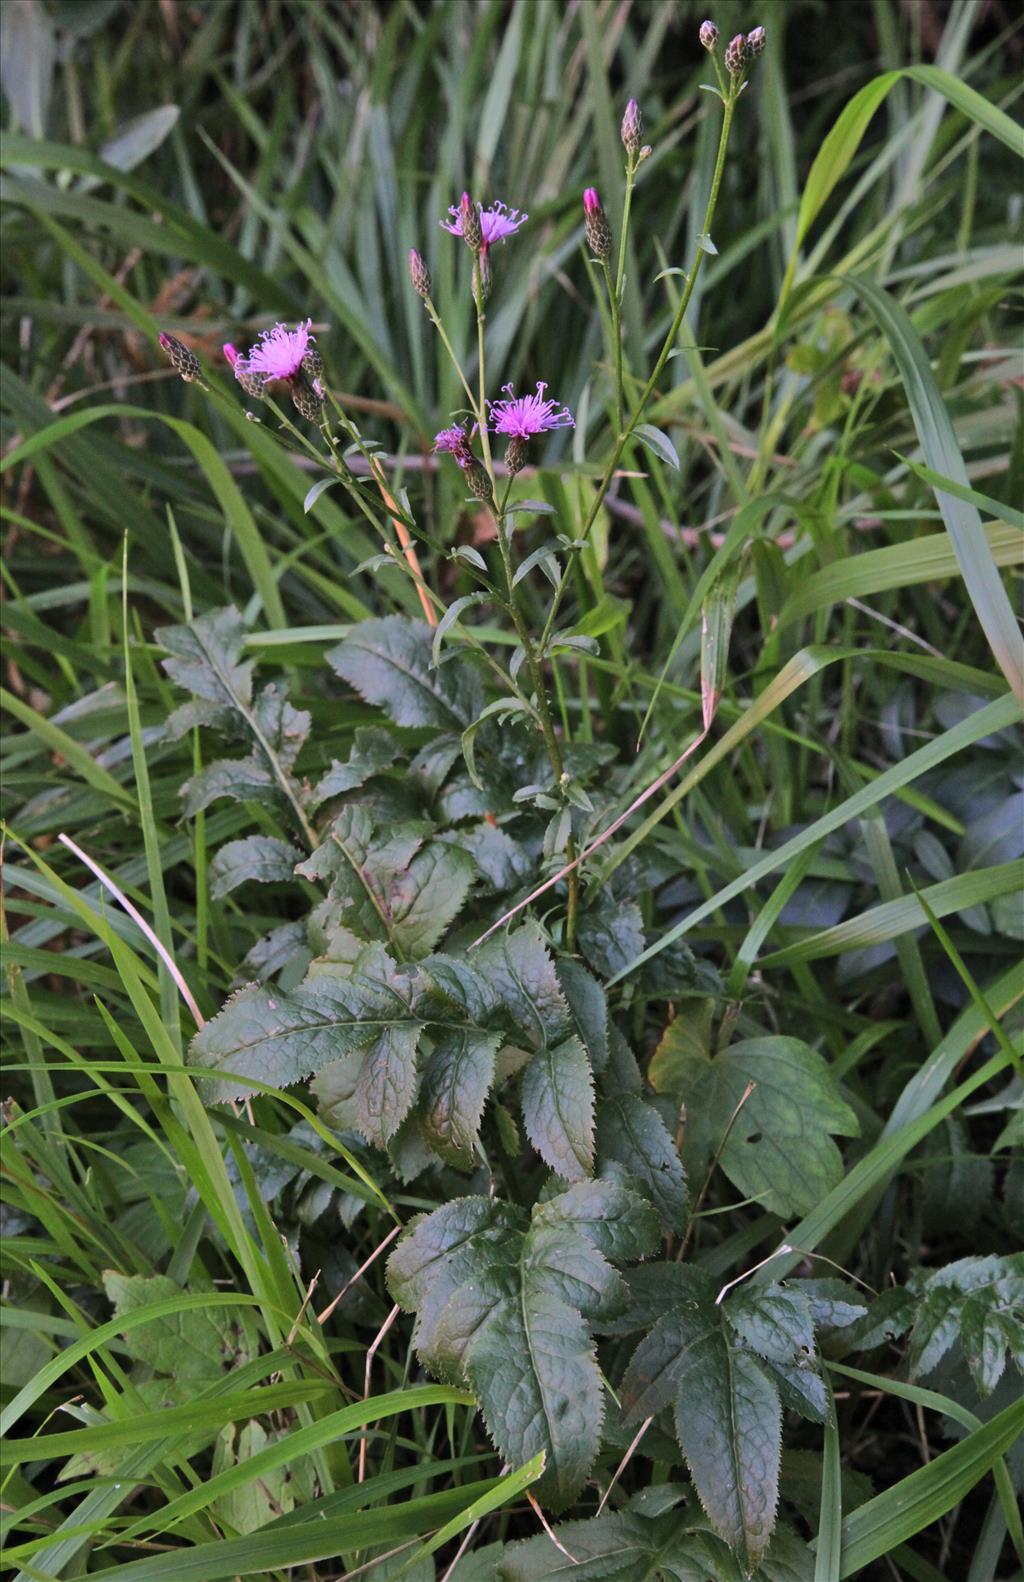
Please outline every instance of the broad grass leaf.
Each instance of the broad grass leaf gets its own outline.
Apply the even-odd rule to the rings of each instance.
[[[209,874],[211,894],[217,900],[230,893],[244,882],[253,881],[263,883],[287,881],[293,878],[296,865],[302,861],[303,853],[288,842],[274,837],[255,835],[229,842],[218,850],[210,865]]]
[[[523,1119],[527,1134],[533,1146],[553,1171],[569,1182],[582,1181],[594,1173],[594,1084],[589,1061],[581,1040],[573,1036],[553,1048],[546,1044],[536,1052],[524,1071],[521,1092]]]
[[[657,1111],[638,1094],[621,1092],[602,1100],[598,1108],[597,1145],[599,1167],[613,1160],[637,1181],[656,1209],[666,1232],[681,1229],[686,1215],[687,1191],[684,1169],[674,1142]]]
[[[771,1036],[743,1041],[709,1059],[693,1053],[674,1064],[673,1093],[684,1102],[702,1137],[704,1153],[721,1143],[720,1164],[727,1176],[744,1196],[756,1197],[765,1209],[783,1216],[808,1212],[842,1179],[842,1158],[829,1133],[852,1136],[860,1130],[855,1114],[841,1098],[835,1081],[824,1059],[799,1039]],[[748,1083],[755,1084],[744,1101]]]
[[[381,706],[397,726],[431,726],[446,730],[464,730],[478,717],[484,701],[479,680],[468,660],[460,654],[438,669],[432,665],[430,629],[423,623],[397,615],[361,622],[337,647],[327,652],[327,661],[367,702]]]

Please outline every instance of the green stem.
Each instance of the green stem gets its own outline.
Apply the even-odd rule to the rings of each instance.
[[[621,434],[623,426],[624,414],[623,357],[620,305],[615,285],[613,284],[609,262],[606,258],[602,262],[608,293],[610,312],[615,375],[616,409],[616,433]]]
[[[564,767],[560,747],[553,723],[540,653],[532,641],[525,619],[516,601],[512,557],[504,529],[504,513],[512,483],[511,478],[506,486],[501,505],[495,512],[496,534],[508,588],[508,608],[525,655],[536,698],[536,713],[556,783],[556,791],[560,793]],[[570,953],[574,949],[578,898],[578,872],[574,867],[568,876],[566,944]],[[567,863],[575,862],[575,844],[571,833],[566,844]]]
[[[588,538],[623,453],[639,422],[672,350],[690,302],[704,258],[703,246],[698,242],[696,255],[656,363],[623,430],[619,435],[578,538],[583,543]],[[739,80],[735,78],[724,103],[724,113],[715,167],[701,235],[709,235],[719,195],[734,110],[738,94]],[[571,570],[567,567],[563,572],[553,598],[547,621],[541,639],[541,649],[545,647],[550,638],[557,612],[568,585]]]
[[[439,314],[431,298],[427,296],[424,300],[428,314],[438,333],[444,347],[466,393],[470,407],[482,429],[481,417],[476,398],[467,380],[464,372],[452,346]]]
[[[474,299],[476,303],[477,325],[479,403],[477,409],[477,416],[484,464],[489,475],[494,478],[487,424],[486,402],[485,347],[484,329],[486,317],[482,302],[482,281],[479,261],[474,261]]]

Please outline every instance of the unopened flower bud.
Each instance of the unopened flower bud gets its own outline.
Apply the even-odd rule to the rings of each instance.
[[[701,25],[699,32],[700,43],[707,51],[713,51],[718,43],[719,35],[719,30],[712,20],[705,20]]]
[[[641,113],[636,100],[632,98],[627,105],[621,125],[621,140],[628,153],[635,158],[640,148],[643,129]]]
[[[638,159],[638,163],[642,163],[652,156],[653,150],[651,145],[647,144],[640,148]]]
[[[425,300],[431,295],[431,278],[426,265],[422,257],[416,249],[410,249],[408,257],[410,279],[415,290],[420,297]]]
[[[293,404],[302,416],[311,422],[320,422],[323,408],[322,399],[302,376],[296,376],[289,382]]]
[[[749,32],[746,38],[746,54],[748,59],[753,59],[763,53],[766,43],[766,30],[762,25]]]
[[[467,191],[461,196],[459,212],[462,238],[474,252],[479,250],[483,242],[483,236],[480,218],[480,212],[477,206],[471,199]]]
[[[477,266],[474,271],[473,284],[474,300],[478,309],[482,310],[490,294],[492,285],[492,274],[490,258],[490,249],[486,244],[482,244],[477,255]]]
[[[505,455],[505,464],[510,474],[514,476],[522,470],[525,464],[527,452],[527,440],[521,436],[513,436],[509,441]]]
[[[202,383],[202,370],[198,359],[193,351],[177,338],[162,331],[159,336],[159,344],[167,355],[174,370],[185,383]]]
[[[731,75],[737,75],[742,71],[746,56],[746,41],[743,35],[736,35],[726,47],[724,58],[726,68]]]
[[[493,492],[490,478],[485,467],[474,457],[469,457],[465,463],[463,469],[468,488],[475,497],[485,504],[493,504]]]
[[[244,393],[252,399],[261,400],[265,399],[265,387],[269,381],[266,373],[244,371],[236,374],[236,378]]]
[[[583,197],[586,240],[589,248],[594,257],[603,261],[610,255],[612,242],[611,231],[597,190],[593,188],[586,188]]]

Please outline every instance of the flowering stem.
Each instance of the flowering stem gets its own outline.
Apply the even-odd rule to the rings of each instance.
[[[486,315],[482,303],[482,279],[479,259],[474,264],[474,294],[477,318],[479,404],[477,410],[477,414],[483,459],[488,474],[493,478],[493,469],[486,418],[485,336],[484,329]]]
[[[689,305],[704,258],[703,237],[709,235],[717,204],[735,106],[741,81],[733,78],[724,100],[724,112],[715,167],[703,223],[702,236],[682,294],[655,365],[623,430],[619,435],[578,538],[579,543],[587,540],[624,451],[639,422],[672,350]],[[571,571],[567,566],[556,588],[541,640],[542,650],[549,641],[558,609],[567,588]],[[620,245],[620,274],[623,267],[624,240]],[[624,213],[623,239],[625,235],[625,217]]]
[[[624,412],[623,357],[620,306],[617,290],[612,278],[609,260],[603,259],[602,266],[608,291],[615,371],[616,411],[616,433],[621,434],[623,426]]]
[[[458,375],[478,423],[483,431],[482,416],[475,396],[465,376],[464,372],[452,346],[442,321],[431,298],[428,296],[423,299],[429,316],[437,331],[452,364]]]
[[[525,655],[536,697],[536,713],[556,783],[556,791],[560,792],[564,769],[560,747],[553,723],[540,653],[532,640],[524,617],[516,601],[512,558],[504,527],[504,514],[513,480],[509,478],[500,507],[495,510],[496,534],[504,568],[508,594],[508,608]],[[571,832],[566,843],[566,854],[569,864],[566,927],[566,945],[569,952],[574,949],[578,900],[578,876],[575,864],[575,843]]]

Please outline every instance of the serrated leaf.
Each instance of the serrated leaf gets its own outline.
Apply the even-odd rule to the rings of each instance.
[[[162,667],[176,684],[198,697],[232,710],[251,701],[253,661],[241,662],[246,629],[239,611],[232,606],[202,614],[190,624],[158,628],[154,635],[171,656],[162,661]]]
[[[604,990],[595,978],[581,965],[570,957],[560,958],[557,964],[558,979],[577,1030],[586,1048],[593,1070],[598,1074],[607,1067],[609,1056],[609,1033],[607,1004]]]
[[[698,1270],[691,1270],[691,1298],[660,1319],[636,1349],[621,1388],[627,1423],[643,1419],[672,1400],[677,1436],[700,1499],[714,1528],[736,1553],[746,1571],[751,1572],[768,1546],[775,1520],[781,1450],[781,1409],[775,1384],[757,1358],[734,1344],[710,1280]]]
[[[447,730],[464,730],[480,713],[482,702],[480,682],[469,661],[461,653],[439,670],[431,666],[431,630],[423,623],[396,615],[361,622],[338,646],[326,654],[327,661],[368,702],[382,707],[396,724],[404,726],[432,726]]]
[[[485,821],[475,826],[461,828],[449,837],[472,855],[478,870],[486,882],[477,893],[498,894],[513,890],[524,883],[534,871],[535,863],[527,849],[503,829]]]
[[[581,1309],[594,1316],[616,1312],[624,1297],[622,1285],[603,1252],[598,1203],[589,1186],[549,1199],[528,1223],[524,1211],[480,1197],[457,1200],[412,1223],[387,1264],[389,1289],[400,1306],[417,1311],[414,1340],[423,1362],[442,1379],[468,1382],[477,1395],[491,1435],[505,1459],[516,1465],[543,1450],[547,1466],[537,1492],[553,1508],[562,1509],[574,1499],[598,1452],[603,1412],[602,1386],[589,1327]],[[642,1210],[595,1182],[615,1214],[621,1242],[630,1213],[641,1216],[637,1227],[642,1238]]]
[[[224,1370],[242,1358],[241,1334],[236,1320],[224,1309],[198,1307],[156,1319],[131,1330],[123,1341],[131,1357],[174,1379],[211,1380],[223,1378]],[[103,1273],[104,1292],[119,1317],[172,1297],[181,1297],[183,1287],[164,1275],[130,1276],[108,1270]]]
[[[502,1037],[498,1033],[461,1029],[454,1030],[438,1040],[426,1061],[423,1076],[420,1104],[424,1134],[431,1148],[446,1162],[466,1169],[473,1164],[483,1110],[494,1079],[495,1054]]]
[[[432,950],[461,909],[476,871],[472,857],[458,846],[443,842],[422,843],[427,824],[393,825],[388,832],[378,832],[367,809],[348,805],[338,814],[318,849],[301,866],[300,871],[306,878],[330,880],[327,909],[318,916],[322,927],[327,925],[328,915],[363,939],[384,939],[400,957],[418,959]]]
[[[224,797],[240,801],[252,801],[262,806],[277,807],[281,799],[280,787],[267,767],[253,756],[237,760],[219,760],[207,766],[184,782],[180,789],[184,813],[190,817],[203,810],[214,801]]]
[[[658,1112],[635,1093],[620,1092],[601,1101],[598,1111],[597,1142],[599,1164],[614,1160],[639,1182],[655,1207],[666,1231],[678,1231],[685,1221],[687,1202],[686,1178],[677,1149]]]
[[[842,1157],[829,1132],[855,1136],[860,1128],[855,1114],[842,1099],[826,1061],[799,1039],[766,1036],[737,1043],[711,1059],[685,1057],[676,1064],[675,1091],[686,1104],[687,1115],[697,1117],[706,1149],[721,1145],[720,1167],[743,1195],[757,1198],[763,1208],[783,1216],[808,1213],[842,1178]],[[744,1101],[744,1094],[750,1082],[756,1084]]]
[[[391,768],[407,752],[403,744],[387,727],[369,726],[355,730],[352,750],[344,763],[334,760],[315,788],[312,799],[312,806],[318,806],[328,798],[363,786],[367,780]]]
[[[544,1044],[532,1058],[523,1075],[521,1095],[524,1126],[531,1143],[551,1169],[569,1182],[584,1180],[593,1173],[594,1153],[594,1097],[593,1080],[586,1052],[580,1040],[574,1036],[553,1048]]]
[[[1007,1348],[1016,1360],[1024,1356],[1024,1254],[966,1258],[933,1272],[925,1282],[917,1304],[907,1353],[911,1377],[926,1375],[937,1366],[956,1339],[960,1339],[975,1383],[983,1396],[991,1393],[1004,1371]]]
[[[422,1028],[423,1022],[411,1007],[412,985],[392,971],[390,978],[352,973],[348,967],[325,963],[291,993],[250,984],[229,999],[220,1012],[193,1039],[188,1056],[192,1065],[222,1074],[218,1081],[203,1084],[203,1094],[211,1102],[246,1096],[251,1091],[247,1077],[285,1088],[341,1057],[365,1048],[390,1029]]]
[[[255,835],[229,842],[218,850],[210,865],[209,876],[211,895],[218,900],[245,882],[252,881],[263,883],[287,881],[293,878],[296,865],[302,860],[303,853],[287,841],[262,835]]]
[[[638,1194],[613,1181],[599,1179],[575,1184],[565,1191],[534,1206],[531,1219],[536,1227],[550,1227],[570,1223],[577,1232],[588,1239],[608,1259],[617,1263],[631,1261],[649,1256],[659,1244],[659,1227],[657,1217],[650,1205]]]
[[[571,1029],[568,1007],[562,994],[558,978],[538,925],[531,920],[520,928],[488,940],[473,956],[473,964],[489,981],[518,1025],[529,1033],[533,1046],[552,1045],[564,1039]]]
[[[578,923],[577,940],[581,952],[600,977],[610,978],[628,966],[644,949],[644,933],[642,919],[638,906],[633,902],[618,902],[602,890],[597,901],[581,912]]]
[[[654,425],[640,424],[633,431],[634,437],[638,438],[657,456],[678,471],[680,467],[679,459],[674,445],[668,435]]]

